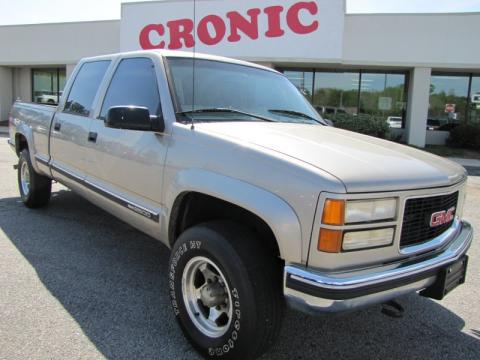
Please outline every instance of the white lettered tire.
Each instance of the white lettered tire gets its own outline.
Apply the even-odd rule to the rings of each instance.
[[[36,173],[31,163],[29,151],[25,149],[20,152],[18,166],[18,185],[21,198],[23,203],[30,208],[39,208],[48,204],[51,194],[51,179]]]
[[[169,265],[169,287],[173,309],[183,332],[200,354],[207,358],[244,359],[256,358],[262,354],[273,344],[280,330],[284,307],[281,289],[282,280],[280,263],[254,235],[240,226],[230,222],[212,222],[190,228],[179,237],[173,248]]]

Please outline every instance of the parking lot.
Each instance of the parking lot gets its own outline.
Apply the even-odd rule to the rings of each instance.
[[[54,195],[49,207],[39,210],[29,210],[21,204],[17,190],[16,173],[12,168],[17,159],[7,146],[5,135],[0,136],[0,359],[190,359],[198,357],[183,336],[171,311],[167,288],[167,270],[169,251],[164,246],[111,216],[59,185],[54,185]],[[382,315],[380,306],[336,317],[312,318],[293,311],[287,312],[281,335],[276,346],[263,358],[273,359],[480,359],[480,249],[478,237],[470,251],[470,266],[467,283],[440,302],[413,295],[399,300],[406,310],[403,318],[395,319]],[[480,176],[470,176],[465,216],[476,228],[480,230]]]

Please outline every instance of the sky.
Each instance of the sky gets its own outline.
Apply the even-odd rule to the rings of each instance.
[[[0,25],[28,24],[37,23],[84,21],[116,19],[120,19],[120,5],[123,0],[5,0],[0,0]],[[347,0],[347,13],[396,13],[443,12],[480,12],[480,0]],[[122,2],[135,2],[135,0],[125,0]]]

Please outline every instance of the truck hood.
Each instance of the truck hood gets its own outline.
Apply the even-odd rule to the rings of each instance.
[[[196,124],[196,129],[200,131],[275,151],[284,155],[307,163],[336,177],[345,185],[347,192],[355,193],[405,190],[449,186],[457,183],[466,178],[466,172],[464,168],[446,159],[406,146],[364,135],[331,127],[303,124],[275,123],[218,122]]]

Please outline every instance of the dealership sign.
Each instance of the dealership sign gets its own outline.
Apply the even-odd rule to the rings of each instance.
[[[345,5],[344,0],[318,0],[310,1],[288,0],[266,0],[262,1],[244,0],[197,0],[194,8],[194,1],[165,1],[123,4],[122,9],[121,34],[121,47],[123,51],[146,49],[163,49],[192,51],[257,60],[285,60],[298,61],[313,60],[334,61],[342,58]]]

